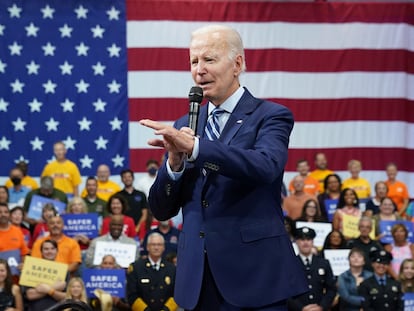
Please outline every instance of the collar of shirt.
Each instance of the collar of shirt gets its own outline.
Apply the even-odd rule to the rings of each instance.
[[[226,111],[227,113],[231,114],[245,91],[243,87],[239,87],[233,94],[222,103],[219,107]],[[212,111],[217,107],[209,101],[208,106],[208,115],[210,115]]]
[[[384,280],[384,285],[386,285],[386,276],[384,275],[385,276],[380,276],[376,274],[374,274],[375,277],[379,285],[380,283],[381,285],[381,280]]]
[[[157,269],[158,269],[160,268],[161,260],[160,258],[157,262],[154,262],[149,256],[148,258],[150,262],[152,267],[156,264],[157,265]]]
[[[306,258],[310,259],[309,260],[309,264],[312,264],[312,254],[308,255],[310,256],[305,256],[301,254],[300,253],[300,257],[304,265],[306,265]]]

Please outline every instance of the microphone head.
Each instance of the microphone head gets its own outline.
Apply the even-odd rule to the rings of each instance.
[[[189,93],[189,100],[190,102],[194,102],[201,103],[203,99],[203,90],[201,87],[197,86],[192,86]]]

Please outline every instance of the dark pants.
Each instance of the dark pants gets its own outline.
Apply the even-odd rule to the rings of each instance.
[[[203,281],[200,295],[199,300],[196,307],[193,311],[287,311],[287,305],[286,300],[269,305],[257,308],[242,308],[231,305],[224,300],[217,287],[211,272],[208,261],[206,256],[204,271]]]

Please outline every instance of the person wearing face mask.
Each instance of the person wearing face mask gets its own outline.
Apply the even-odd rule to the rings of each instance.
[[[148,198],[149,192],[150,189],[155,180],[159,167],[159,162],[153,159],[149,159],[146,164],[147,174],[140,178],[137,182],[137,187],[136,185],[137,190],[144,192],[147,198]]]
[[[16,165],[16,167],[20,169],[23,173],[23,177],[21,183],[24,186],[32,190],[39,188],[39,186],[36,180],[30,176],[28,174],[28,165],[29,164],[24,161],[19,161]],[[11,182],[10,178],[6,181],[5,186],[10,189],[13,185],[12,180]]]
[[[26,196],[30,191],[30,189],[29,188],[22,185],[22,180],[24,176],[22,171],[19,167],[15,167],[11,169],[9,176],[13,186],[9,188],[9,203],[13,205],[22,205]]]

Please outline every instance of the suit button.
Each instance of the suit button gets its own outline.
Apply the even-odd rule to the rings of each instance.
[[[199,237],[202,238],[206,237],[205,236],[205,233],[202,231],[199,232]]]
[[[202,202],[202,207],[207,208],[209,205],[208,201],[204,200]]]

